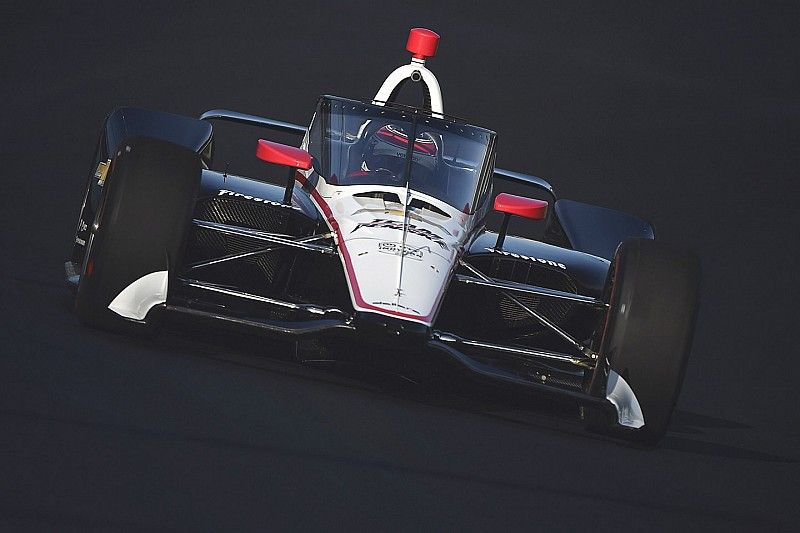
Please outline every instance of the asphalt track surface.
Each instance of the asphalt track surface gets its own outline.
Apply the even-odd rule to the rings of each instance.
[[[198,2],[172,7],[137,3],[27,7],[2,13],[2,253],[0,257],[0,529],[7,530],[270,530],[303,529],[616,530],[794,530],[800,514],[800,418],[798,414],[798,226],[796,213],[800,117],[796,4],[729,2],[606,9],[586,3],[535,5],[401,3],[288,7],[279,3]],[[560,196],[628,211],[653,220],[661,239],[689,244],[703,259],[704,287],[693,353],[671,430],[658,449],[644,450],[586,434],[571,409],[542,402],[501,401],[399,385],[384,376],[356,376],[274,359],[281,345],[205,332],[171,330],[154,340],[127,338],[80,327],[62,282],[62,262],[68,253],[85,173],[103,116],[117,105],[138,105],[195,116],[207,108],[224,107],[296,122],[307,122],[319,93],[369,98],[389,71],[408,59],[402,47],[409,27],[428,26],[443,34],[439,56],[430,62],[443,87],[446,110],[499,132],[499,166],[550,178]]]

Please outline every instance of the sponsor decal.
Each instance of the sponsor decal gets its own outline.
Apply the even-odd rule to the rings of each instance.
[[[76,237],[75,240],[76,243],[82,246],[84,246],[86,245],[86,241],[83,239],[79,237]]]
[[[87,224],[86,223],[83,219],[80,219],[79,222],[79,229],[78,231],[82,232],[87,230],[88,228]]]
[[[385,302],[377,301],[372,303],[372,305],[397,308],[416,314],[421,314],[416,310],[414,309],[395,302]]]
[[[294,209],[299,211],[298,207],[286,205],[282,203],[249,195],[247,195],[233,191],[222,189],[220,189],[217,196],[230,196],[240,198],[273,206],[277,207]]]
[[[399,243],[389,242],[378,242],[378,249],[380,252],[399,256],[401,255],[408,258],[416,260],[421,260],[423,256],[423,252],[426,248],[429,253],[430,249],[426,247],[416,248],[412,248],[405,246],[403,250],[403,245]]]
[[[404,227],[404,222],[381,219],[375,219],[371,222],[359,223],[351,233],[353,233],[363,227],[385,228],[403,231]],[[408,232],[421,236],[438,244],[443,249],[448,249],[447,245],[443,239],[431,231],[409,223],[406,228]]]
[[[487,251],[515,258],[539,263],[559,268],[565,270],[567,269],[566,265],[562,263],[550,260],[528,256],[523,255],[502,250],[496,250],[492,248],[485,248]]]
[[[103,186],[109,170],[111,159],[106,160],[108,161],[100,161],[96,170],[94,176],[98,181],[97,183],[99,186]]]

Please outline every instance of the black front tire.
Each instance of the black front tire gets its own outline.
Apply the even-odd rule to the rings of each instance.
[[[109,309],[110,303],[131,283],[153,272],[168,271],[170,282],[174,278],[175,268],[182,258],[201,175],[201,160],[197,153],[180,145],[145,137],[134,137],[120,144],[118,152],[113,155],[111,169],[105,181],[101,198],[86,247],[75,304],[79,319],[85,325],[123,332],[144,331],[151,314],[140,320],[124,317]]]
[[[700,278],[700,264],[693,254],[680,248],[649,239],[629,239],[620,244],[613,260],[606,289],[610,296],[609,309],[600,342],[598,365],[592,377],[590,391],[597,396],[606,397],[609,374],[614,372],[623,379],[634,393],[644,419],[644,425],[638,428],[627,427],[610,411],[587,410],[587,424],[591,430],[650,445],[656,444],[665,434],[681,388],[690,352],[697,310]]]

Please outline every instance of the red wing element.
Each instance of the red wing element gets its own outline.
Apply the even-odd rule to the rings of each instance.
[[[299,148],[285,145],[261,139],[259,139],[257,144],[256,155],[261,160],[271,163],[304,170],[309,170],[312,166],[313,157],[307,152]]]
[[[440,37],[437,33],[425,28],[414,28],[410,30],[406,48],[412,54],[414,58],[424,60],[428,57],[436,56],[435,55]]]
[[[402,132],[393,130],[391,126],[387,125],[376,132],[376,136],[381,139],[402,148],[408,147],[408,137]],[[415,141],[413,151],[429,155],[437,155],[437,147],[431,136],[426,133],[422,133],[423,137],[418,137]]]
[[[501,193],[496,196],[494,203],[494,210],[505,213],[520,216],[534,220],[542,220],[546,217],[548,202],[542,200],[534,199],[513,195],[506,193]]]

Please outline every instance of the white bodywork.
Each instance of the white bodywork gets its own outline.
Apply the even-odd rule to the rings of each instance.
[[[320,176],[317,185],[311,192],[311,196],[336,238],[352,301],[355,310],[373,312],[431,325],[437,312],[452,272],[473,223],[474,216],[468,215],[437,199],[403,187],[375,185],[359,185],[337,186],[328,184]],[[436,210],[408,206],[414,199],[433,206]],[[366,197],[363,193],[369,193],[378,197]]]
[[[622,376],[621,376],[612,369],[609,373],[607,384],[607,398],[616,408],[618,415],[618,421],[620,425],[633,428],[641,428],[645,423],[644,416],[639,403],[632,389]]]
[[[168,286],[168,270],[148,274],[136,280],[129,285],[115,297],[108,307],[112,311],[124,317],[143,321],[150,309],[156,305],[166,302]]]

